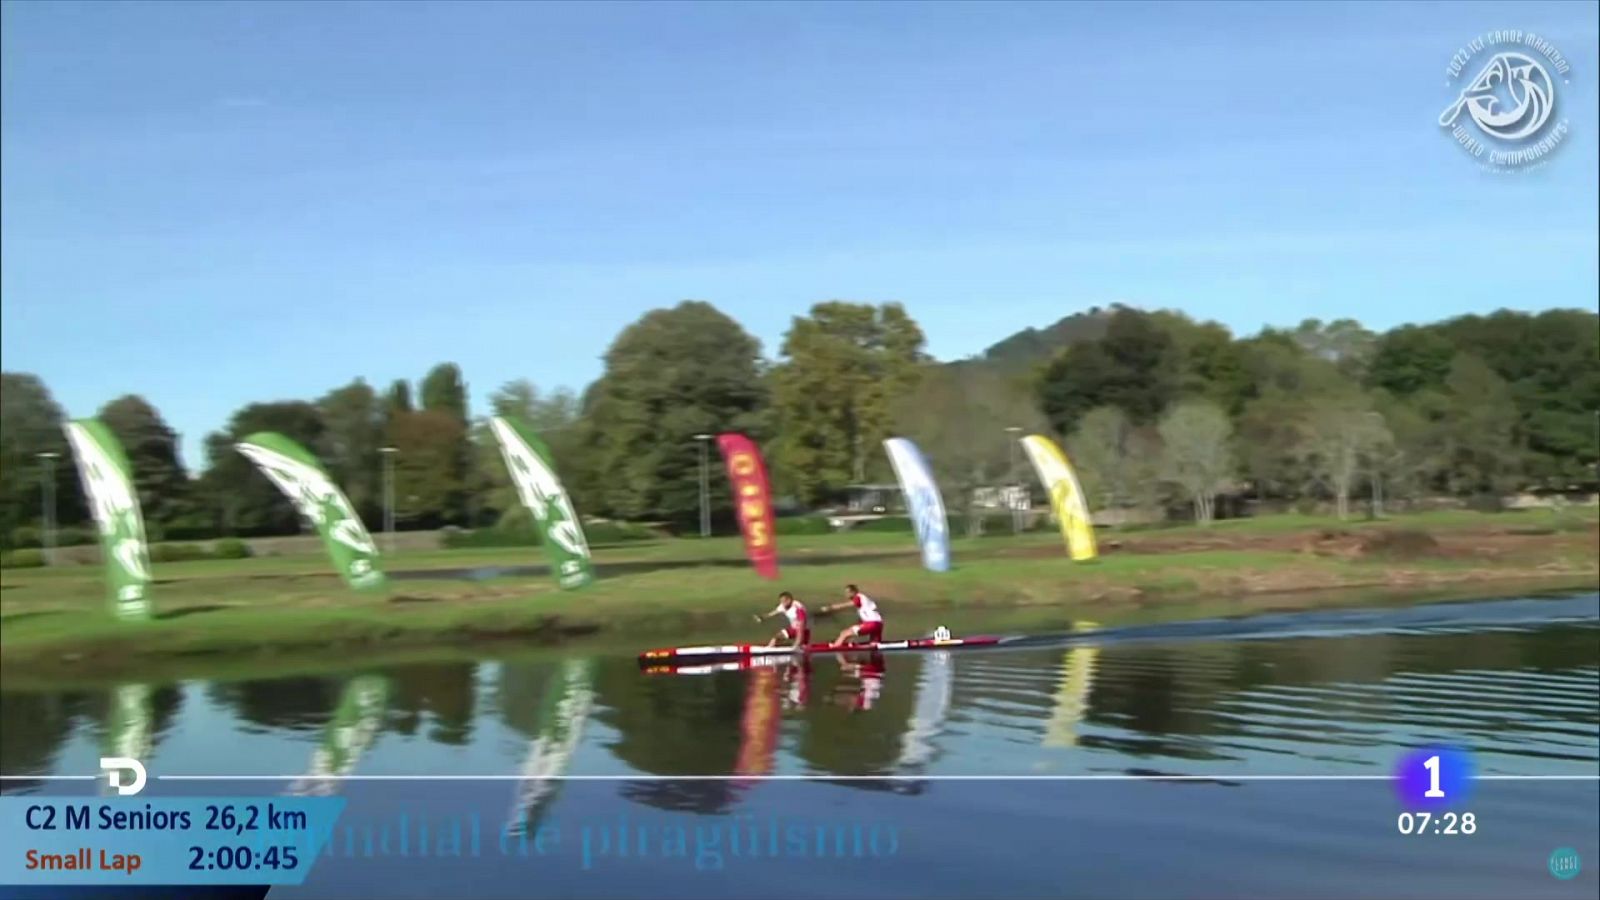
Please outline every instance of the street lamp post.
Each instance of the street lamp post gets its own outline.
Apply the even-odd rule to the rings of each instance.
[[[38,452],[36,456],[43,462],[42,498],[43,538],[44,559],[47,565],[55,565],[55,544],[56,510],[54,462],[60,454],[52,451]]]
[[[392,554],[394,550],[394,488],[393,465],[394,455],[398,453],[398,448],[389,446],[379,448],[383,461],[383,483],[382,487],[384,511],[383,516],[383,526],[386,538],[386,552]]]
[[[709,484],[708,461],[708,442],[714,435],[702,433],[693,436],[699,445],[699,467],[700,534],[702,538],[710,536]]]
[[[1371,486],[1371,511],[1374,519],[1381,519],[1383,515],[1383,502],[1382,469],[1376,449],[1369,454],[1369,463]],[[1385,428],[1385,421],[1382,415],[1376,411],[1367,411],[1366,418],[1378,428]]]
[[[1005,430],[1009,437],[1008,441],[1009,449],[1009,483],[1014,488],[1020,488],[1017,461],[1017,436],[1023,429],[1019,426],[1007,426]],[[1009,504],[1011,508],[1011,515],[1014,534],[1020,533],[1022,512],[1013,500]]]

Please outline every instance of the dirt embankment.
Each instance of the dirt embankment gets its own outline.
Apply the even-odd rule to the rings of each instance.
[[[1590,526],[1578,531],[1529,528],[1504,528],[1442,532],[1400,527],[1354,528],[1334,528],[1276,533],[1219,532],[1166,537],[1156,533],[1135,533],[1125,538],[1109,537],[1100,542],[1103,553],[1164,554],[1215,551],[1257,551],[1290,552],[1350,559],[1492,559],[1513,558],[1536,551],[1548,554],[1553,548],[1594,549],[1600,541],[1600,527]],[[1036,553],[1054,552],[1054,548],[1028,548]]]

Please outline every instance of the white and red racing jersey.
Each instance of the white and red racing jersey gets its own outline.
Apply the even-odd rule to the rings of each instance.
[[[801,601],[795,600],[786,609],[781,603],[773,610],[785,615],[791,628],[804,629],[807,623],[807,613]]]
[[[874,601],[864,594],[858,592],[852,596],[851,601],[858,611],[858,615],[861,622],[879,622],[884,621]]]

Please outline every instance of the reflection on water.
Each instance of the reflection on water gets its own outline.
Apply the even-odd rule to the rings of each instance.
[[[857,653],[707,671],[699,676],[645,677],[628,658],[424,664],[341,678],[295,678],[168,686],[128,684],[106,691],[1,693],[0,767],[10,776],[91,771],[101,753],[144,757],[154,770],[191,773],[302,774],[300,789],[327,790],[326,778],[381,762],[383,772],[521,773],[515,807],[523,818],[544,803],[563,773],[912,775],[954,773],[1116,772],[1155,761],[1200,772],[1340,771],[1387,764],[1395,748],[1439,741],[1464,742],[1477,752],[1485,771],[1590,771],[1595,763],[1600,660],[1596,597],[1504,603],[1505,621],[1496,621],[1496,604],[1453,605],[1469,614],[1470,629],[1431,612],[1428,628],[1264,640],[1254,624],[1240,623],[1252,640],[1229,640],[1207,624],[1204,639],[1188,640],[1165,625],[1162,640],[1114,639],[1014,651],[884,655]],[[1301,634],[1319,615],[1306,613],[1287,633]],[[1541,603],[1548,616],[1528,617],[1529,602]]]
[[[1094,669],[1099,651],[1094,645],[1083,645],[1065,651],[1062,677],[1056,695],[1054,710],[1044,736],[1045,746],[1071,748],[1078,744],[1077,727],[1086,712],[1094,677]]]
[[[535,826],[544,809],[553,801],[579,743],[593,703],[591,664],[588,660],[573,659],[564,661],[544,692],[526,758],[520,768],[521,779],[518,784],[508,826],[509,833],[521,835]]]
[[[1138,801],[1180,840],[1249,846],[1292,831],[1295,811],[1268,806],[1229,775],[1384,774],[1402,750],[1436,742],[1470,747],[1482,773],[1594,775],[1600,765],[1600,595],[1280,617],[1131,629],[1037,642],[1023,649],[881,656],[856,654],[707,667],[695,676],[646,676],[631,657],[430,663],[329,677],[167,685],[127,684],[103,691],[0,692],[0,764],[6,792],[41,790],[37,775],[92,773],[101,754],[140,756],[153,773],[288,775],[273,791],[359,794],[343,774],[510,775],[428,801],[446,809],[476,791],[497,791],[487,829],[522,835],[574,807],[586,813],[745,816],[771,807],[838,808],[791,793],[779,802],[762,776],[870,776],[821,786],[871,803],[914,803],[929,872],[913,883],[924,894],[967,893],[957,875],[938,869],[958,848],[940,850],[934,822],[979,820],[1023,843],[1074,818],[1084,848],[1126,832],[1138,788],[1076,791],[1070,805],[1044,800],[1043,788],[995,786],[978,795],[930,775],[1151,774],[1217,775],[1214,783],[1183,782],[1170,790],[1242,797],[1226,828],[1209,819],[1193,826],[1166,797]],[[1484,816],[1546,832],[1528,840],[1588,846],[1594,826],[1567,806],[1585,787],[1526,788]],[[1370,817],[1350,792],[1324,791],[1327,819],[1359,832]],[[1283,872],[1259,871],[1262,885],[1281,891],[1311,849],[1283,846]],[[1225,849],[1185,856],[1195,867],[1240,865]],[[565,783],[563,775],[616,776],[604,785]],[[380,803],[435,794],[418,788],[368,801]],[[631,882],[594,882],[594,890],[633,893]],[[633,776],[737,776],[700,781],[629,778]],[[1037,862],[1011,874],[1034,878]]]
[[[381,676],[352,677],[344,686],[339,703],[325,729],[322,742],[313,752],[308,775],[291,783],[288,793],[305,796],[328,796],[337,792],[340,782],[337,777],[350,774],[375,738],[380,727],[389,693],[388,681]]]

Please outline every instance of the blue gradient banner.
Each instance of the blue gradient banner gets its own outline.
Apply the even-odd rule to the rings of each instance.
[[[0,796],[0,831],[8,836],[0,860],[0,885],[294,885],[303,882],[332,831],[346,801],[340,797],[84,798]]]
[[[906,438],[889,438],[884,444],[905,497],[908,511],[921,547],[924,565],[929,570],[939,572],[948,571],[950,563],[949,529],[945,510],[940,493],[925,459],[915,444]]]

